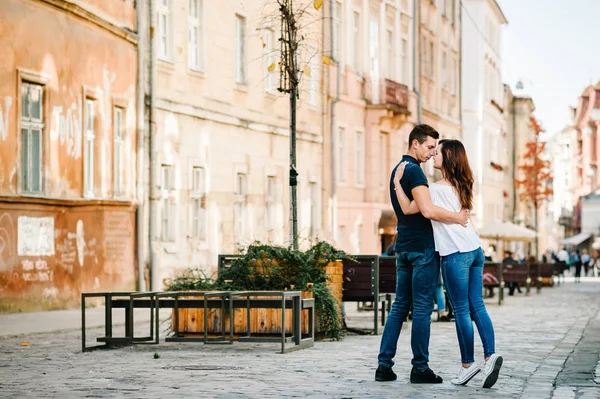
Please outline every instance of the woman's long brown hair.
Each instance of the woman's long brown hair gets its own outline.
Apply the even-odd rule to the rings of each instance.
[[[442,171],[444,176],[456,190],[458,194],[462,208],[472,210],[473,206],[473,188],[474,180],[465,149],[462,143],[457,139],[439,140],[439,146],[441,146],[442,158]]]

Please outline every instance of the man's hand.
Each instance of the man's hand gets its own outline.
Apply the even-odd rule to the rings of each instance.
[[[468,209],[464,209],[463,207],[459,213],[459,219],[458,223],[462,225],[462,226],[466,228],[470,217],[470,212]]]

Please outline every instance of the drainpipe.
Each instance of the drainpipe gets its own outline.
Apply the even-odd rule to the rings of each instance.
[[[337,211],[337,187],[336,164],[336,128],[335,109],[340,97],[340,80],[341,78],[340,63],[333,51],[334,47],[333,36],[333,22],[330,22],[330,45],[332,60],[336,67],[336,95],[331,104],[331,124],[330,128],[331,138],[331,182],[332,202],[332,222],[331,220],[332,232],[334,241],[337,241],[337,222],[338,218]],[[335,0],[330,0],[330,15],[333,19],[333,12]]]
[[[418,12],[419,0],[413,0],[413,91],[417,98],[417,120],[418,124],[422,124],[422,106],[421,93],[419,92],[417,78],[418,65],[417,61],[418,37]]]
[[[461,129],[461,137],[462,139],[463,117],[462,100],[463,96],[462,83],[462,69],[463,63],[462,50],[463,46],[462,23],[462,2],[459,2],[458,28],[459,30],[459,67],[458,74],[459,72],[458,85],[458,95],[459,117]]]
[[[139,291],[146,291],[145,276],[144,241],[144,178],[145,174],[144,166],[145,148],[144,144],[145,140],[144,126],[145,120],[145,84],[144,80],[145,54],[145,34],[144,1],[138,0],[136,5],[138,41],[137,56],[138,65],[136,94],[137,108],[136,112],[137,116],[136,122],[137,128],[137,152],[138,156],[137,173],[137,196],[138,206],[136,212],[136,230],[138,281],[137,287]]]
[[[149,64],[150,62],[149,78],[149,178],[149,256],[151,279],[151,290],[155,291],[162,289],[161,284],[159,279],[155,244],[156,216],[156,202],[155,177],[156,173],[153,163],[155,155],[154,151],[155,111],[155,92],[156,68],[156,59],[155,40],[154,36],[155,30],[155,0],[149,0],[149,19],[150,23],[149,40]]]

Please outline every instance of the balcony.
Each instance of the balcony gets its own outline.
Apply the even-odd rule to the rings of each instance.
[[[364,87],[364,93],[368,108],[381,108],[389,110],[396,114],[402,114],[409,115],[408,105],[409,99],[408,90],[407,86],[389,79],[380,80],[379,82],[375,82],[369,78],[367,78]]]

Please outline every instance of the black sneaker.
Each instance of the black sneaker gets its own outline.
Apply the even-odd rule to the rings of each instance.
[[[442,383],[443,379],[437,375],[429,368],[424,371],[419,371],[413,367],[411,371],[410,380],[411,383],[429,383],[433,384],[438,383]]]
[[[380,365],[379,365],[376,371],[375,376],[375,380],[380,382],[387,381],[393,381],[397,379],[397,375],[395,374],[391,368]]]

